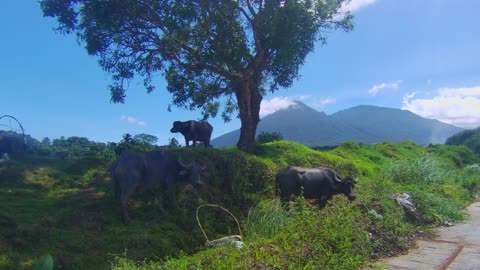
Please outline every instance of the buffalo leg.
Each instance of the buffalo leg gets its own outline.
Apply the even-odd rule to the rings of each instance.
[[[175,188],[172,188],[168,190],[167,196],[167,200],[170,208],[175,209],[177,208],[176,199],[176,193]]]
[[[128,214],[128,200],[122,200],[121,203],[122,219],[122,220],[124,224],[128,224],[130,221]]]
[[[163,198],[162,193],[161,191],[157,193],[157,198],[159,211],[163,214],[166,212],[163,206]]]
[[[328,199],[326,197],[322,196],[320,199],[320,207],[321,209],[325,207]]]
[[[330,195],[326,195],[328,196],[321,196],[320,201],[320,208],[324,208],[326,205],[328,201],[329,200],[330,200],[332,196]]]
[[[120,200],[122,215],[122,220],[124,224],[128,224],[130,221],[129,215],[128,214],[129,200],[130,196],[133,192],[135,190],[135,186],[128,191],[125,191],[125,189],[121,189],[120,196]]]
[[[288,197],[282,196],[280,197],[280,201],[282,208],[283,208],[287,210],[289,210],[289,203],[290,205]]]

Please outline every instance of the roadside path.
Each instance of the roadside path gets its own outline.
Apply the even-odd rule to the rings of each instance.
[[[379,261],[376,265],[381,267],[381,269],[402,270],[410,269],[415,270],[480,270],[480,202],[476,202],[467,207],[470,217],[466,219],[464,223],[457,224],[451,227],[443,227],[434,229],[434,236],[432,240],[418,240],[416,243],[416,248],[409,250],[408,254],[396,257],[388,258]]]

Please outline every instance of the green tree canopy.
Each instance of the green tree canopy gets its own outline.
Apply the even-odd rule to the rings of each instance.
[[[140,134],[134,135],[133,140],[139,143],[139,144],[148,145],[154,145],[157,143],[158,139],[156,136],[148,134],[142,133]]]
[[[127,133],[122,136],[122,140],[115,146],[115,152],[118,157],[125,152],[131,152],[152,151],[158,149],[159,147],[155,145],[158,139],[156,136],[148,134],[143,133],[132,136],[131,134]]]
[[[260,103],[266,93],[289,87],[298,76],[298,71],[308,53],[312,52],[317,41],[325,44],[327,31],[339,29],[348,31],[353,28],[352,15],[341,11],[342,4],[350,0],[184,0],[174,1],[139,0],[40,0],[44,16],[56,17],[59,23],[58,30],[63,33],[75,33],[90,55],[98,55],[100,67],[112,75],[111,98],[112,102],[124,102],[127,82],[137,76],[142,77],[148,93],[155,89],[153,79],[159,73],[167,80],[167,89],[173,96],[172,105],[193,110],[201,110],[204,118],[215,117],[221,108],[223,119],[228,122],[236,111],[241,121],[241,134],[237,146],[246,152],[254,152],[255,131],[259,120]]]

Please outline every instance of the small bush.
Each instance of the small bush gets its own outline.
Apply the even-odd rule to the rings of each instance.
[[[266,143],[274,141],[278,141],[283,140],[283,136],[278,132],[261,132],[257,137],[257,142],[260,143]]]

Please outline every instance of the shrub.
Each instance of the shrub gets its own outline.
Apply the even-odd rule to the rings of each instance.
[[[278,141],[283,140],[283,136],[278,132],[261,132],[257,137],[257,142],[260,143],[265,143],[274,141]]]

